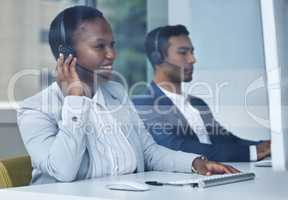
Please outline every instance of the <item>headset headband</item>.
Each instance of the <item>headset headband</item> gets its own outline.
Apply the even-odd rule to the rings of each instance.
[[[67,44],[66,37],[65,23],[64,20],[64,12],[61,18],[60,27],[60,33],[63,44],[64,45],[66,45]]]

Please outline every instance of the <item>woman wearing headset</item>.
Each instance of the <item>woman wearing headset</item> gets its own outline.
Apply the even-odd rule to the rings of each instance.
[[[57,15],[50,25],[49,42],[53,54],[57,60],[57,81],[41,92],[23,101],[18,110],[18,125],[25,145],[32,160],[33,171],[32,178],[32,184],[45,183],[60,181],[72,181],[91,178],[140,172],[147,170],[182,172],[196,172],[207,175],[218,173],[235,173],[239,171],[233,167],[210,161],[199,155],[170,150],[156,144],[150,134],[146,131],[122,85],[110,80],[112,76],[112,66],[116,56],[113,35],[110,25],[99,10],[83,6],[77,6],[66,9]]]

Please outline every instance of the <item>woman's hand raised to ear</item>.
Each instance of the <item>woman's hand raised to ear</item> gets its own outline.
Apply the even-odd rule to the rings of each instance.
[[[64,55],[60,54],[59,58],[57,60],[56,73],[57,71],[57,82],[62,91],[63,95],[66,96],[89,96],[89,87],[85,83],[81,81],[77,73],[76,68],[77,58],[72,56],[71,54],[68,56],[66,60],[64,60]]]

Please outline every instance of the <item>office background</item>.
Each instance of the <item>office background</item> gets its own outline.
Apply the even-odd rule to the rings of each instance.
[[[18,101],[34,94],[45,87],[45,84],[41,86],[41,74],[48,74],[53,71],[55,64],[47,42],[47,37],[49,24],[56,14],[64,8],[73,5],[82,5],[88,2],[92,5],[95,4],[108,18],[112,24],[116,38],[118,53],[118,59],[115,63],[114,68],[125,76],[130,87],[140,81],[147,82],[151,81],[153,73],[145,57],[143,46],[144,37],[147,31],[159,25],[174,24],[180,23],[186,25],[189,29],[192,41],[194,45],[197,62],[192,82],[184,85],[185,91],[201,97],[208,103],[219,121],[235,134],[248,139],[270,139],[268,104],[265,64],[265,57],[261,13],[260,0],[174,0],[99,0],[95,1],[67,0],[2,0],[0,8],[0,22],[1,26],[0,39],[0,56],[2,63],[0,85],[0,158],[25,154],[26,152],[18,132],[16,121],[16,113],[11,104],[11,96]],[[130,95],[139,93],[144,88],[140,86],[129,90]],[[287,0],[279,0],[286,6],[281,6],[281,13],[287,13]],[[17,81],[13,85],[13,79]],[[282,22],[287,24],[287,20]],[[11,85],[16,87],[11,89]],[[283,32],[287,32],[286,28]]]

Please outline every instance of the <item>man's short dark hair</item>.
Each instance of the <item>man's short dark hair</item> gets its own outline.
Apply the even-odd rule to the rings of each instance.
[[[97,18],[101,18],[104,19],[103,15],[100,11],[95,8],[84,6],[73,6],[75,7],[71,7],[67,8],[58,14],[51,23],[50,25],[49,34],[49,43],[51,50],[53,54],[56,59],[59,57],[59,45],[64,45],[63,36],[62,38],[61,31],[61,23],[63,23],[65,30],[65,35],[66,41],[65,45],[69,45],[73,47],[73,42],[72,37],[74,32],[81,23],[85,21],[93,20]]]
[[[161,54],[163,58],[167,56],[167,52],[169,45],[168,40],[169,42],[170,37],[184,35],[189,35],[189,32],[184,25],[176,25],[174,26],[165,26],[159,27],[151,31],[146,35],[145,44],[145,48],[146,54],[153,67],[154,68],[155,68],[155,64],[151,58],[152,53],[156,50],[157,51]]]

